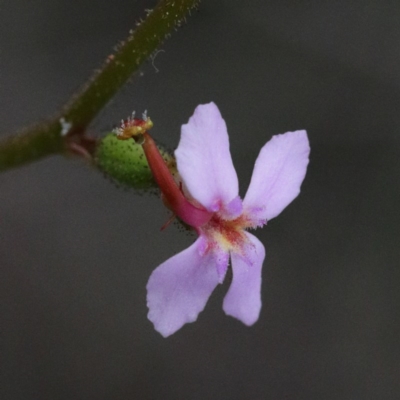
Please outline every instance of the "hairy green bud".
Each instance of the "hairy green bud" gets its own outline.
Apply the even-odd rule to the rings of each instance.
[[[110,133],[101,140],[96,148],[95,159],[96,166],[115,182],[127,187],[141,190],[152,189],[157,187],[152,175],[141,145],[137,144],[133,139],[123,140],[118,139],[116,133]],[[172,172],[176,170],[176,163],[174,157],[164,149],[157,145],[161,154]]]

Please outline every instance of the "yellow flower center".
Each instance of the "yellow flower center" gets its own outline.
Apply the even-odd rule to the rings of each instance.
[[[245,245],[248,244],[248,240],[244,230],[249,226],[246,216],[242,215],[233,220],[228,220],[221,218],[221,216],[216,213],[212,217],[208,223],[200,229],[207,236],[209,244],[219,247],[225,251],[234,251],[243,254]]]

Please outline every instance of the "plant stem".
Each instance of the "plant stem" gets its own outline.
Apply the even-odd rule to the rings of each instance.
[[[56,117],[43,124],[36,125],[26,129],[18,134],[4,139],[0,141],[0,171],[19,166],[53,154],[60,154],[67,151],[69,138],[75,136],[82,136],[88,126],[94,118],[145,60],[156,50],[170,32],[181,24],[187,13],[196,6],[199,0],[161,0],[153,11],[148,11],[147,17],[127,39],[121,43],[115,54],[108,56],[102,68],[96,72],[82,88],[66,105]],[[63,127],[60,118],[70,125],[67,135],[62,135]]]
[[[52,154],[62,153],[65,147],[63,138],[60,134],[61,130],[59,122],[56,119],[43,124],[33,126],[26,129],[15,135],[10,136],[0,141],[0,171],[2,171],[31,162]]]

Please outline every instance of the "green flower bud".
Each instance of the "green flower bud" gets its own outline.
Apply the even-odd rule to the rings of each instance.
[[[123,140],[118,139],[115,133],[111,133],[101,139],[97,147],[95,155],[95,162],[98,168],[114,181],[126,187],[142,190],[153,189],[157,187],[152,175],[141,145],[137,144],[133,139]],[[173,174],[176,170],[176,163],[174,157],[164,149],[157,145],[161,154]]]

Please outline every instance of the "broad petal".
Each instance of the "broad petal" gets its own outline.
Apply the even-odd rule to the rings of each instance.
[[[233,275],[233,279],[230,287],[224,299],[223,308],[226,314],[238,319],[248,326],[253,325],[258,319],[261,307],[261,274],[262,266],[265,256],[265,249],[262,243],[256,237],[251,234],[246,232],[248,239],[251,244],[251,247],[245,257],[236,253],[231,253]]]
[[[306,131],[302,130],[273,136],[271,140],[264,145],[256,161],[250,185],[243,202],[245,210],[252,216],[261,220],[269,220],[277,216],[290,202],[296,198],[300,191],[301,184],[305,176],[309,159],[309,155],[310,149]]]
[[[151,275],[147,285],[147,304],[149,309],[148,318],[153,323],[156,330],[166,337],[177,331],[186,323],[195,321],[198,315],[204,308],[209,297],[219,281],[219,277],[215,257],[213,251],[206,251],[207,247],[204,237],[200,237],[196,242],[182,252],[172,257],[155,269]]]
[[[238,181],[229,150],[229,139],[225,122],[221,116],[217,106],[213,103],[199,105],[187,124],[182,126],[180,142],[175,152],[178,170],[192,196],[210,211],[218,211],[222,204],[227,204],[238,195]]]

